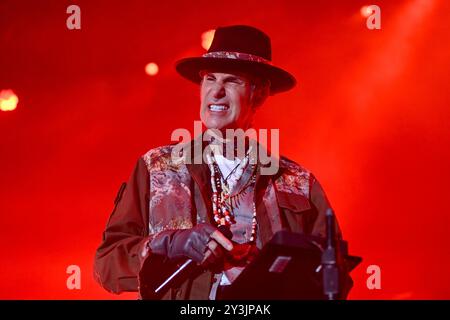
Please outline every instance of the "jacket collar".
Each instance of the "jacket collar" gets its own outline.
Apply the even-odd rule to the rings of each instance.
[[[207,194],[211,195],[212,191],[211,190],[210,171],[208,166],[203,159],[203,152],[208,145],[208,142],[203,141],[203,135],[201,135],[191,141],[182,149],[188,154],[185,154],[185,163],[189,172],[199,187],[203,194]],[[269,163],[265,164],[261,163],[260,158],[257,158],[257,171],[256,184],[262,183],[264,185],[269,179],[275,180],[283,174],[290,171],[290,169],[281,159],[277,159],[271,155],[271,163],[278,162],[278,169],[273,175],[261,174],[261,168],[269,167]],[[257,146],[259,151],[264,150],[258,142]],[[209,196],[209,203],[205,202],[207,204],[212,204]]]

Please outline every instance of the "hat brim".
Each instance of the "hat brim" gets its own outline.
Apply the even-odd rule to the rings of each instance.
[[[296,84],[296,79],[288,72],[280,68],[268,64],[251,61],[222,58],[200,57],[180,59],[176,64],[176,69],[179,74],[185,78],[196,83],[200,83],[201,80],[200,71],[210,69],[215,70],[247,72],[249,73],[269,80],[271,84],[270,87],[270,93],[271,95],[292,89]]]

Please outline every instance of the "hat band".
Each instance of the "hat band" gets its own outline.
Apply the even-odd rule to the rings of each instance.
[[[263,58],[262,57],[250,54],[238,52],[222,51],[213,51],[215,52],[210,52],[203,54],[203,57],[208,58],[230,59],[249,61],[261,63],[270,65],[272,64],[270,61]]]

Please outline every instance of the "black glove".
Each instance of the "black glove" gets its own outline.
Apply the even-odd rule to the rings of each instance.
[[[152,253],[164,255],[171,259],[181,258],[182,257],[189,258],[199,263],[203,261],[208,243],[210,239],[210,235],[217,229],[208,224],[198,224],[192,228],[180,230],[167,230],[160,233],[150,242],[149,246]]]

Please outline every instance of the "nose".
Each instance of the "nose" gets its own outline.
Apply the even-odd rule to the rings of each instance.
[[[215,99],[219,99],[225,96],[225,89],[223,83],[219,82],[216,82],[213,87],[212,90],[212,94]]]

